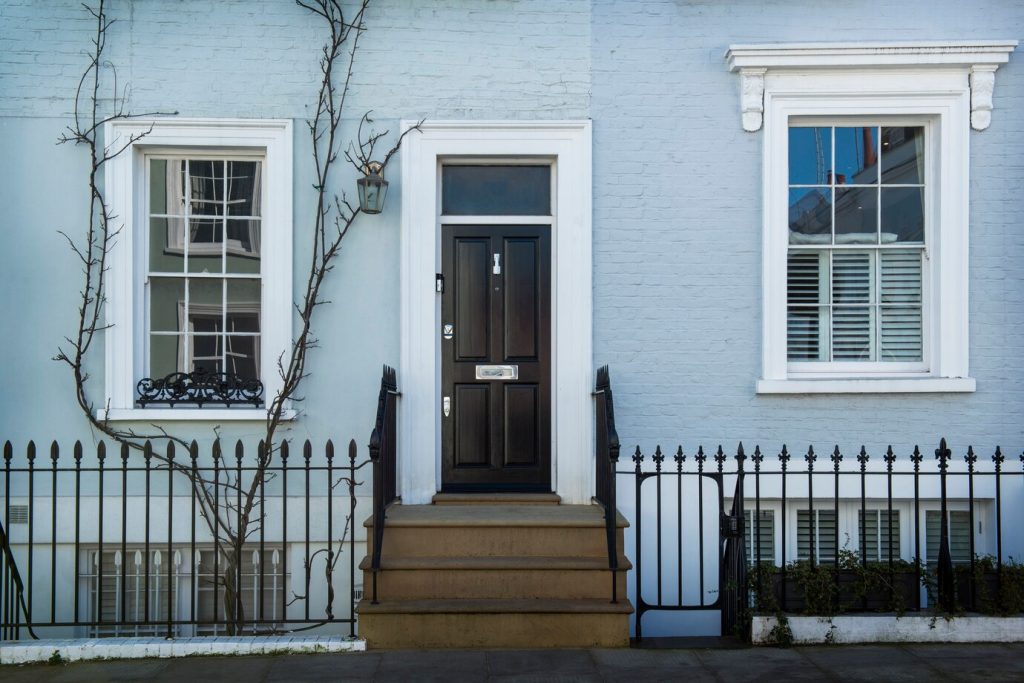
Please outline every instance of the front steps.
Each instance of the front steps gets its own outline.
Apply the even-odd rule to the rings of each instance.
[[[412,506],[394,505],[388,510],[383,543],[382,568],[377,577],[378,604],[371,603],[373,580],[369,555],[360,565],[364,572],[364,598],[358,605],[360,634],[371,648],[520,647],[615,647],[628,645],[628,616],[633,610],[626,597],[626,572],[631,566],[621,555],[616,580],[618,603],[611,603],[612,575],[608,568],[603,511],[597,506],[561,505],[553,494],[499,494],[485,497],[462,494],[438,494],[434,505]],[[620,551],[625,520],[619,516],[617,534]],[[367,535],[372,546],[372,529]]]

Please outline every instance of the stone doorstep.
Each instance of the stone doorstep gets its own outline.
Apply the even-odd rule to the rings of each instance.
[[[845,615],[829,617],[786,615],[794,644],[928,643],[1024,642],[1024,617],[998,617],[970,615],[951,618],[929,615]],[[771,644],[771,632],[778,624],[777,616],[753,616],[751,638],[755,645]]]
[[[56,651],[64,661],[184,657],[200,655],[257,655],[291,653],[333,653],[366,651],[366,640],[335,636],[306,636],[283,635],[279,636],[206,636],[169,639],[148,637],[144,638],[61,639],[6,642],[0,643],[0,664],[20,664],[46,662]]]

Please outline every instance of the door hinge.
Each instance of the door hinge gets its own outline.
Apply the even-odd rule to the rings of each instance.
[[[435,280],[435,292],[444,294],[444,275],[437,272]]]

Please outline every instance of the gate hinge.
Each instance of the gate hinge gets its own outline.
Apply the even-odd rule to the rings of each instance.
[[[720,533],[723,538],[738,538],[741,534],[741,518],[738,516],[725,514],[723,511],[720,518]]]

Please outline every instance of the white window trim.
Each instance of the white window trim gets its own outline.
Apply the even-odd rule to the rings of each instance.
[[[435,290],[435,274],[440,271],[440,244],[438,215],[438,170],[440,160],[451,157],[538,158],[555,161],[556,179],[552,253],[554,268],[552,283],[552,487],[567,504],[590,504],[594,489],[593,456],[592,274],[591,161],[591,125],[589,121],[428,121],[404,140],[402,152],[402,184],[399,387],[402,393],[399,415],[399,490],[405,504],[427,504],[440,488],[440,299]],[[402,130],[407,130],[417,122],[402,121]],[[494,222],[507,223],[515,219],[503,216]]]
[[[280,354],[289,350],[292,336],[292,215],[293,136],[291,120],[196,119],[176,118],[107,122],[103,137],[107,150],[126,148],[107,164],[104,178],[108,210],[124,222],[110,252],[106,312],[105,406],[96,412],[99,419],[161,421],[228,421],[265,420],[265,408],[139,408],[135,406],[135,387],[145,362],[143,283],[138,275],[145,239],[139,231],[147,227],[144,154],[174,148],[202,148],[204,153],[219,151],[247,153],[259,152],[265,155],[265,202],[262,208],[263,223],[271,228],[262,234],[262,343],[261,374],[267,402],[282,388],[275,364]],[[294,419],[294,409],[286,409],[284,419]],[[122,224],[116,223],[110,227],[116,231]]]
[[[968,262],[969,128],[984,129],[989,125],[995,70],[1007,60],[1017,41],[977,41],[954,43],[818,43],[732,46],[727,53],[730,70],[741,72],[743,129],[754,132],[764,126],[763,151],[763,374],[755,389],[760,394],[973,392],[977,385],[968,372]],[[869,372],[801,373],[790,371],[786,351],[786,295],[788,130],[791,118],[878,119],[910,118],[926,122],[931,133],[929,169],[938,169],[926,183],[929,199],[926,242],[931,266],[923,284],[926,290],[924,341],[929,366],[924,373],[878,372],[877,363]]]

